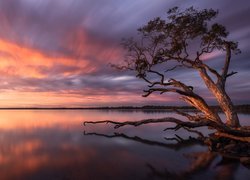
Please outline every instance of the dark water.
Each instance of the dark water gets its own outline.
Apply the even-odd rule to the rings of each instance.
[[[164,113],[160,112],[156,113],[111,111],[80,110],[62,111],[13,111],[0,111],[0,179],[4,180],[13,179],[125,179],[223,179],[238,179],[240,180],[249,179],[250,175],[250,170],[237,160],[233,160],[208,151],[206,147],[193,140],[188,140],[179,144],[176,140],[165,139],[176,137],[175,132],[179,136],[184,139],[191,135],[183,130],[176,132],[171,131],[163,132],[164,128],[172,126],[172,124],[161,124],[147,125],[139,127],[124,127],[117,130],[113,130],[112,125],[89,125],[85,127],[81,124],[85,121],[94,120],[94,121],[107,119],[120,121],[131,120],[137,120],[154,117],[175,116],[173,113]],[[250,124],[250,116],[241,114],[240,117],[243,124]],[[203,132],[209,132],[204,127]]]

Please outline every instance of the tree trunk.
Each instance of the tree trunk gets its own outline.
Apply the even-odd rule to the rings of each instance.
[[[230,98],[225,91],[226,90],[223,90],[218,87],[218,91],[215,96],[216,97],[219,104],[223,112],[225,113],[226,117],[226,124],[232,127],[240,127],[240,125],[237,113],[232,102]]]
[[[220,118],[217,113],[206,104],[206,102],[201,99],[192,97],[187,97],[183,96],[182,99],[189,104],[202,112],[203,112],[207,119],[208,119],[217,123],[221,124],[222,122]]]
[[[212,80],[208,75],[205,69],[201,69],[199,70],[201,78],[204,80],[205,84],[207,87],[213,94],[215,96],[218,103],[224,113],[226,117],[226,124],[231,127],[240,127],[239,119],[238,118],[237,113],[234,108],[233,104],[230,98],[224,90],[213,82]]]

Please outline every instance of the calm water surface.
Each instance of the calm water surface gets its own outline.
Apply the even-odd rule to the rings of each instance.
[[[112,125],[89,125],[85,127],[82,125],[84,121],[112,120],[121,121],[170,116],[176,116],[168,112],[157,112],[151,113],[131,111],[113,111],[79,110],[58,111],[52,110],[9,110],[0,112],[0,179],[6,180],[11,179],[123,179],[179,179],[185,177],[184,179],[249,179],[250,175],[250,170],[239,162],[230,160],[223,158],[217,154],[210,153],[207,148],[194,141],[187,141],[178,145],[178,141],[166,139],[175,137],[176,132],[182,138],[187,138],[191,134],[181,130],[177,132],[170,131],[162,132],[164,128],[172,126],[172,124],[161,124],[147,125],[139,127],[125,127],[115,130]],[[243,124],[250,124],[250,116],[241,114],[240,117]],[[208,129],[202,129],[203,131],[208,133]]]

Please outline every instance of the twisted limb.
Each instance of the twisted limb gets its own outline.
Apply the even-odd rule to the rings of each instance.
[[[204,119],[197,121],[191,122],[193,121],[183,121],[179,119],[171,117],[164,117],[166,118],[152,119],[147,119],[136,121],[130,121],[120,122],[108,120],[100,121],[85,121],[84,124],[85,127],[88,124],[101,124],[105,123],[110,124],[115,124],[114,128],[117,129],[124,126],[128,126],[128,125],[137,127],[145,124],[158,123],[174,123],[177,125],[174,127],[169,127],[164,129],[165,131],[168,130],[178,130],[181,128],[186,128],[191,129],[201,127],[208,127],[217,130],[217,135],[223,136],[229,138],[246,142],[250,142],[250,131],[247,127],[237,128],[229,127],[221,123],[219,123],[212,121]]]

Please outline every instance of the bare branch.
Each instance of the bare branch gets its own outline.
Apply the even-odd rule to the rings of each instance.
[[[142,76],[141,78],[148,83],[150,84],[152,84],[148,86],[150,87],[153,83],[151,81],[146,78],[147,77]]]
[[[205,117],[201,115],[194,115],[196,116],[192,115],[191,115],[185,112],[180,111],[177,109],[173,109],[176,113],[185,117],[189,120],[192,121],[199,121],[203,119],[205,119]]]
[[[199,138],[204,139],[205,137],[200,131],[188,128],[189,127],[183,127],[184,129],[190,132],[197,134]]]
[[[172,85],[172,83],[168,83],[156,82],[152,82],[154,83],[150,83],[152,84],[147,87],[151,88],[155,86],[155,85],[168,86]]]
[[[175,118],[169,117],[165,118],[157,119],[149,119],[138,121],[134,121],[118,122],[109,120],[99,121],[85,121],[84,123],[84,127],[87,124],[99,124],[106,123],[115,124],[114,128],[116,129],[121,127],[124,126],[128,125],[135,126],[139,126],[145,124],[154,123],[171,122],[177,122],[181,121]]]
[[[172,71],[179,67],[183,67],[183,65],[177,65],[173,67],[166,70],[164,71],[167,72]]]
[[[109,120],[105,120],[103,121],[86,121],[82,124],[85,126],[87,125],[85,124],[100,124],[104,123],[108,124],[109,123],[119,125],[123,123]]]
[[[101,121],[86,121],[85,120],[84,125],[89,124],[97,124],[108,123],[115,124],[114,128],[116,129],[128,125],[137,127],[145,124],[160,123],[175,123],[176,125],[175,127],[169,128],[164,129],[167,130],[177,130],[181,128],[191,128],[204,127],[204,126],[212,128],[217,130],[221,133],[231,134],[229,135],[231,136],[246,137],[250,138],[250,129],[249,127],[245,128],[237,128],[229,127],[221,123],[216,122],[208,120],[209,119],[204,119],[200,121],[192,122],[188,122],[180,120],[176,118],[170,117],[164,117],[166,118],[152,119],[146,119],[138,121],[134,121],[118,122],[109,120]]]
[[[229,66],[231,58],[231,49],[230,44],[229,42],[225,42],[226,54],[225,62],[224,63],[224,67],[223,67],[221,75],[223,79],[223,81],[226,81],[226,77],[228,73]]]
[[[235,74],[239,73],[237,72],[232,71],[231,73],[227,74],[226,78],[227,78],[234,75]]]
[[[172,83],[174,87],[178,87],[183,89],[185,92],[193,94],[193,93],[192,90],[193,92],[193,87],[192,86],[188,86],[186,85],[182,82],[176,80],[172,78],[168,81]]]
[[[186,102],[202,112],[203,114],[204,112],[205,117],[210,120],[221,124],[222,122],[220,118],[217,113],[213,111],[214,110],[210,108],[203,98],[196,94],[194,94],[194,97],[190,96],[191,97],[185,96],[181,97],[181,99],[182,99]]]
[[[174,88],[151,88],[147,90],[144,90],[145,94],[141,96],[146,97],[148,96],[154,92],[160,92],[162,94],[168,92],[173,92],[177,93],[181,95],[189,96],[191,95],[187,93],[178,89]]]
[[[213,74],[217,77],[218,81],[219,80],[221,79],[221,75],[214,69],[203,63],[203,66]]]
[[[148,72],[156,74],[161,77],[160,83],[161,82],[163,85],[164,81],[164,75],[156,71],[150,69]]]
[[[175,130],[175,131],[179,130],[179,129],[184,127],[189,128],[194,128],[206,126],[211,126],[211,121],[203,121],[191,122],[187,122],[179,120],[174,120],[176,121],[170,121],[177,124],[175,125],[177,126],[165,128],[164,131],[171,130]]]

